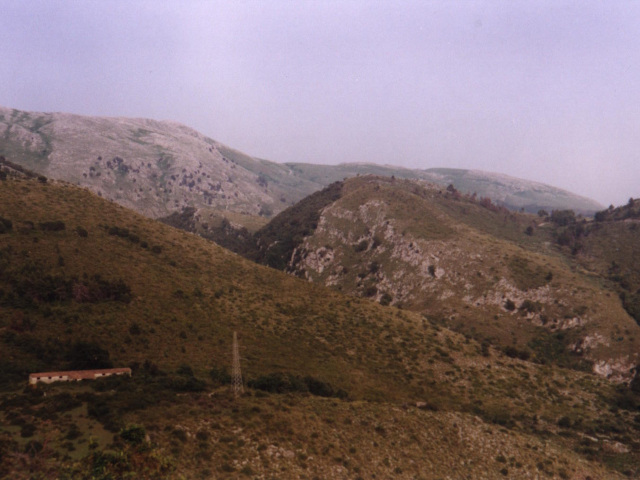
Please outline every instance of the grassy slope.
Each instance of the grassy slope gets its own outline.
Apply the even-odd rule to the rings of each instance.
[[[624,311],[616,294],[604,287],[604,279],[578,268],[574,260],[554,247],[554,229],[540,218],[482,206],[477,202],[405,181],[361,177],[345,182],[342,197],[322,213],[321,225],[297,252],[297,271],[316,282],[333,285],[343,292],[383,300],[384,296],[405,308],[427,314],[480,339],[488,339],[504,346],[530,347],[541,359],[555,354],[550,343],[557,343],[559,335],[562,350],[587,338],[602,340],[591,344],[588,357],[595,361],[618,359],[634,367],[639,344],[638,326]],[[526,312],[525,299],[535,303],[535,312]],[[514,302],[515,310],[509,311],[504,307],[508,299]],[[534,230],[531,236],[524,232],[530,225]],[[332,258],[321,265],[317,259]],[[564,364],[572,359],[562,358]]]
[[[4,380],[0,414],[0,472],[18,478],[30,469],[80,472],[122,469],[143,478],[183,475],[194,478],[270,475],[293,478],[302,476],[432,478],[453,474],[489,478],[546,472],[552,478],[583,478],[586,474],[616,479],[613,469],[636,469],[633,413],[616,407],[620,399],[610,384],[590,375],[505,358],[490,348],[483,357],[480,345],[413,314],[352,298],[251,263],[203,239],[154,222],[73,186],[22,180],[0,181],[0,216],[12,221],[12,230],[0,236],[3,266],[0,362],[4,372],[23,373],[17,385]],[[231,331],[239,331],[245,379],[276,371],[313,376],[348,391],[350,402],[305,396],[250,393],[233,404],[225,389],[177,395],[150,390],[151,379],[139,373],[123,385],[87,396],[85,385],[49,386],[47,398],[10,390],[25,383],[27,371],[64,368],[66,343],[78,340],[91,341],[108,350],[116,366],[149,361],[168,373],[186,364],[202,379],[211,368],[229,365]],[[14,301],[21,293],[6,280],[7,271],[15,278],[35,280],[30,275],[81,280],[96,274],[109,281],[121,280],[131,288],[132,300],[81,303],[71,300],[36,301],[19,308]],[[152,442],[146,446],[111,445],[119,454],[107,462],[99,453],[74,465],[73,461],[86,453],[92,435],[100,453],[111,440],[94,416],[86,416],[85,403],[102,399],[119,404],[118,425],[142,424]],[[43,454],[20,456],[28,439],[47,439]],[[63,220],[67,229],[55,232],[40,230],[39,223]],[[128,228],[128,239],[108,234],[108,227]],[[70,411],[54,403],[60,398],[80,402]],[[432,412],[406,406],[425,400]],[[36,348],[48,345],[59,345],[59,352]],[[88,237],[77,235],[77,226],[87,229]],[[25,424],[35,424],[35,432],[25,432]],[[70,435],[75,422],[81,435]]]

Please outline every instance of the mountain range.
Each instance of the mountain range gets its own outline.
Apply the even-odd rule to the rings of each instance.
[[[640,330],[640,199],[609,210],[557,189],[499,175],[450,169],[412,170],[361,164],[330,166],[274,163],[249,157],[176,123],[137,119],[111,119],[0,109],[0,436],[0,478],[521,478],[596,479],[637,478],[640,473]],[[132,377],[24,388],[29,372],[130,366]],[[245,392],[236,397],[229,388],[233,332],[238,335]]]
[[[425,180],[445,187],[450,184],[463,192],[491,198],[494,202],[512,209],[538,210],[569,209],[589,215],[604,208],[597,202],[551,186],[498,174],[477,171],[440,168],[421,170],[365,164],[317,165],[298,163],[279,163],[255,158],[228,147],[186,126],[173,122],[143,119],[91,117],[62,113],[37,113],[0,107],[0,155],[43,175],[85,186],[100,195],[152,218],[163,217],[191,206],[204,215],[209,210],[256,216],[269,217],[335,181],[359,175],[368,174]]]

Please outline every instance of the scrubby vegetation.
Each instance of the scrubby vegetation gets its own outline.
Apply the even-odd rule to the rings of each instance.
[[[450,310],[436,317],[353,298],[248,262],[202,239],[137,216],[73,186],[8,179],[0,191],[0,215],[13,223],[0,238],[0,284],[3,312],[0,323],[0,477],[17,478],[25,472],[36,478],[186,478],[237,477],[326,478],[503,477],[505,473],[518,477],[621,478],[621,472],[639,473],[640,461],[635,439],[638,432],[636,383],[625,389],[587,372],[557,367],[559,359],[540,364],[561,344],[575,339],[551,337],[547,343],[501,347],[493,339],[461,335],[444,326],[465,317]],[[108,365],[132,367],[133,377],[111,377],[97,381],[24,388],[28,372],[71,367],[83,368]],[[570,282],[556,262],[545,267],[531,251],[513,249],[503,260],[503,275],[529,276],[536,282]],[[370,230],[366,263],[351,274],[365,273],[364,288],[386,270],[385,260],[372,257],[384,251],[384,237]],[[235,401],[228,387],[232,331],[238,331],[246,393]],[[513,299],[514,311],[494,310],[508,321],[549,312],[550,306]],[[451,239],[455,229],[446,224],[421,229],[427,238]],[[76,284],[101,293],[96,301],[73,296]],[[64,222],[65,230],[45,231],[35,226],[48,221]],[[477,208],[491,216],[497,213],[463,200],[449,208]],[[572,318],[578,306],[555,305],[553,309]],[[504,227],[525,239],[522,225]],[[434,282],[443,275],[436,267],[428,276]],[[80,224],[88,236],[77,233]]]
[[[284,270],[294,250],[302,241],[304,237],[309,235],[316,229],[322,208],[337,200],[342,194],[342,182],[336,182],[323,190],[313,194],[278,215],[265,227],[256,233],[257,251],[249,256],[259,262],[274,268]]]

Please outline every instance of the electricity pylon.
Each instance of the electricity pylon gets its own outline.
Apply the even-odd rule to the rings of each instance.
[[[236,398],[244,391],[241,370],[239,348],[237,338],[237,334],[234,330],[233,335],[233,349],[232,356],[233,360],[232,367],[232,387],[235,399]]]

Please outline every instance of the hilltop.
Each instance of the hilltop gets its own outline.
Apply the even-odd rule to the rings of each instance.
[[[608,252],[617,248],[595,250],[596,238],[608,238],[609,229],[597,223],[587,243],[591,255],[578,254],[579,249],[566,243],[576,225],[588,224],[573,215],[571,223],[556,224],[565,211],[534,215],[511,212],[486,198],[464,195],[452,187],[445,189],[418,181],[368,176],[338,182],[281,213],[255,234],[259,248],[255,256],[258,261],[345,293],[420,313],[477,339],[500,346],[514,355],[590,370],[618,380],[629,380],[639,362],[640,330],[606,275],[591,271],[590,263],[611,265]],[[615,261],[630,272],[634,271],[640,240],[637,230],[624,227],[627,232],[625,256],[618,252]],[[626,300],[635,302],[636,278],[628,289]]]
[[[251,227],[254,216],[269,218],[312,193],[336,181],[362,174],[372,174],[424,180],[446,186],[450,183],[463,192],[491,198],[494,202],[513,209],[524,209],[535,212],[540,209],[571,209],[588,215],[604,207],[595,202],[560,189],[538,183],[497,174],[467,170],[441,169],[420,170],[370,164],[313,165],[301,163],[282,164],[252,157],[227,146],[179,123],[147,119],[92,117],[61,113],[28,112],[0,107],[0,155],[41,175],[85,186],[99,195],[153,218],[164,217],[181,212],[186,208],[194,208],[195,229],[205,233],[213,222],[202,219],[214,216],[214,224],[225,218],[238,228]]]
[[[624,388],[589,373],[523,361],[446,328],[428,316],[353,297],[250,262],[199,237],[158,223],[70,184],[10,177],[0,181],[0,300],[1,384],[0,406],[0,474],[14,478],[41,477],[232,478],[306,477],[335,478],[440,478],[450,476],[480,478],[622,478],[639,472],[635,384]],[[132,366],[134,377],[22,390],[29,371],[99,366]],[[235,402],[227,389],[231,331],[238,331],[247,393]],[[449,235],[444,226],[429,234]]]

